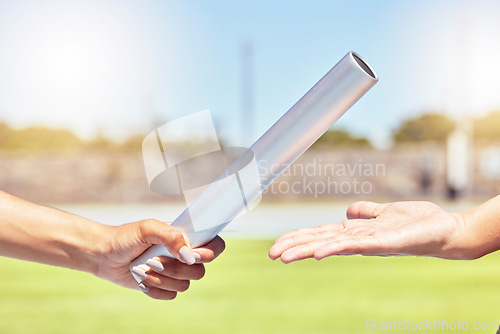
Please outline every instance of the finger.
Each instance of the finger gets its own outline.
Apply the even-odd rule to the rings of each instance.
[[[193,249],[194,254],[199,254],[199,261],[197,258],[197,263],[207,263],[212,261],[220,255],[224,251],[225,247],[225,243],[223,239],[217,236],[207,244],[207,245]]]
[[[189,288],[190,282],[189,280],[182,280],[176,279],[162,275],[151,270],[149,270],[146,277],[140,282],[146,284],[149,288],[153,287],[164,290],[179,292],[184,292]]]
[[[381,204],[373,202],[364,201],[360,201],[352,204],[348,207],[346,215],[348,219],[367,219],[376,218],[390,203]]]
[[[322,230],[318,229],[316,233],[305,233],[293,235],[287,238],[282,239],[278,241],[278,239],[275,243],[270,249],[268,254],[271,259],[274,260],[281,256],[282,253],[289,249],[300,245],[327,238],[339,232],[336,230]]]
[[[171,254],[181,261],[188,264],[192,264],[196,262],[195,256],[189,247],[183,235],[180,231],[166,223],[150,219],[141,222],[139,226],[139,232],[141,240],[149,245],[159,244],[164,246]]]
[[[313,241],[309,243],[296,246],[287,250],[281,254],[281,260],[285,263],[289,263],[295,261],[313,257],[316,250],[320,248],[324,245],[331,242],[341,241],[352,237],[337,233],[319,240]]]
[[[389,255],[394,254],[390,250],[383,246],[379,240],[373,237],[368,236],[364,237],[352,236],[351,237],[326,243],[314,251],[314,258],[318,260],[334,255],[352,255],[356,254],[367,255]]]
[[[268,252],[268,256],[274,261],[281,256],[283,252],[296,245],[298,245],[298,240],[302,238],[302,243],[309,242],[315,240],[312,234],[303,234],[305,235],[292,236],[288,238],[275,241],[275,242],[271,247]]]
[[[299,229],[287,232],[282,235],[275,240],[275,243],[278,243],[285,239],[299,235],[304,234],[312,234],[325,231],[338,231],[342,230],[343,227],[339,224],[335,223],[330,223],[332,224],[325,224],[314,227],[306,228]]]
[[[162,256],[160,257],[155,257],[146,261],[146,265],[153,271],[159,274],[180,280],[198,280],[202,278],[205,274],[205,270],[204,266],[200,264],[190,265],[185,264],[178,261],[174,259],[167,257]]]
[[[379,226],[375,225],[373,221],[374,220],[364,220],[360,219],[362,220],[349,220],[345,222],[344,223],[345,228],[343,229],[342,233],[346,235],[356,235],[356,236],[372,234]]]
[[[317,249],[327,242],[323,240],[314,241],[309,243],[299,245],[295,247],[288,249],[281,254],[281,261],[287,264],[296,261],[314,257],[314,254]]]
[[[293,234],[288,234],[288,238],[284,235],[277,239],[269,251],[269,257],[273,260],[278,258],[288,249],[298,246],[298,245],[321,240],[343,239],[345,234],[346,236],[359,234],[364,235],[370,235],[373,231],[372,223],[370,220],[358,219],[352,219],[336,224],[327,224],[318,226],[313,228],[309,228],[293,231]]]
[[[173,291],[164,290],[154,287],[150,287],[144,284],[144,283],[140,283],[142,284],[139,284],[139,289],[145,293],[145,294],[154,299],[163,300],[172,300],[177,296],[177,292]]]

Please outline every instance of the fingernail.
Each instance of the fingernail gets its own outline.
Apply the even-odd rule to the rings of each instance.
[[[138,287],[141,291],[145,293],[149,292],[149,287],[142,283],[141,282],[138,286]]]
[[[159,261],[155,259],[148,259],[146,262],[146,263],[149,267],[155,271],[160,272],[162,272],[164,269],[163,264]]]
[[[201,259],[201,255],[199,253],[193,252],[196,262],[200,261]]]
[[[139,267],[136,266],[132,268],[132,273],[134,274],[142,280],[146,279],[147,278],[147,274],[145,270]]]
[[[196,261],[194,253],[186,246],[184,246],[180,248],[179,253],[180,257],[186,264],[191,265],[195,263]]]

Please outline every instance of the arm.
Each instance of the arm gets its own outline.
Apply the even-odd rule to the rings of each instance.
[[[500,195],[477,207],[459,212],[447,212],[431,202],[400,202],[381,204],[370,202],[356,202],[347,209],[347,220],[341,223],[323,225],[313,228],[306,228],[286,233],[277,239],[269,252],[270,259],[280,258],[285,263],[313,257],[319,260],[332,255],[350,255],[354,254],[387,256],[406,255],[429,256],[451,259],[475,259],[500,249]]]
[[[474,258],[478,258],[493,252],[500,250],[500,194],[490,200],[476,207],[459,212],[459,215],[463,218],[463,223],[467,228],[467,234],[464,239],[465,243],[463,248],[470,250],[469,257]]]
[[[62,211],[28,202],[0,191],[0,255],[85,271],[128,288],[139,288],[153,298],[164,299],[174,299],[176,292],[187,290],[190,279],[200,279],[204,273],[203,262],[209,262],[219,255],[224,248],[224,242],[218,237],[205,247],[197,248],[193,253],[187,245],[182,233],[165,223],[154,220],[147,220],[114,227],[105,225]],[[164,258],[159,258],[152,262],[155,266],[155,270],[143,267],[145,279],[139,287],[129,272],[129,263],[153,244],[162,244],[180,261]],[[161,268],[162,264],[169,264],[167,269]]]

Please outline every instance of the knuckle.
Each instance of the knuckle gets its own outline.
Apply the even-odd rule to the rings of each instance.
[[[154,275],[149,274],[146,279],[143,280],[143,283],[145,283],[149,286],[157,287],[161,285],[161,282],[159,278],[154,276]]]
[[[176,263],[173,264],[168,266],[164,269],[164,273],[163,274],[170,277],[176,277],[179,273],[179,271],[178,264]]]
[[[141,220],[142,225],[147,227],[151,227],[153,225],[157,224],[159,221],[155,219],[146,219],[142,221]]]
[[[147,231],[152,229],[158,222],[157,220],[151,219],[147,219],[139,222],[139,229],[143,235],[144,234],[148,232]]]
[[[180,231],[174,228],[172,228],[168,230],[168,238],[172,241],[176,243],[184,243],[184,237]]]
[[[358,207],[357,206],[358,211],[363,211],[368,209],[369,207],[367,202],[365,201],[361,201],[363,202],[359,202]]]

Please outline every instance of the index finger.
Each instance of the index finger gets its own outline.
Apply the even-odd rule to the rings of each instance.
[[[139,235],[141,240],[149,246],[157,244],[163,245],[175,258],[190,265],[195,263],[195,257],[188,245],[184,236],[181,231],[166,223],[151,219],[140,221],[139,228]]]

